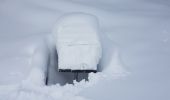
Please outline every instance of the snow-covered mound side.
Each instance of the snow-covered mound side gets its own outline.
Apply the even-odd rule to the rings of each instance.
[[[99,27],[97,18],[94,16],[90,14],[84,13],[73,13],[69,14],[62,16],[56,24],[56,25],[53,30],[53,33],[55,37],[56,45],[58,56],[59,69],[63,69],[80,70],[97,70],[97,64],[98,64],[101,57],[101,46],[99,38],[99,31],[98,27]]]
[[[42,36],[30,36],[26,38],[16,40],[14,39],[9,40],[11,41],[7,41],[1,42],[0,57],[0,71],[1,69],[0,77],[0,85],[19,84],[24,80],[28,79],[29,77],[29,83],[34,83],[34,81],[38,81],[39,82],[44,83],[44,80],[40,80],[40,79],[40,73],[45,76],[42,77],[45,77],[46,70],[48,62],[48,47],[46,47],[45,38],[43,38],[43,34]],[[38,73],[38,69],[40,72],[39,75]],[[38,77],[37,79],[33,79],[37,77]],[[35,71],[36,69],[36,73]]]
[[[44,39],[42,39],[38,41],[39,43],[37,44],[35,49],[32,55],[30,65],[31,63],[31,67],[32,67],[29,74],[23,81],[24,82],[27,84],[41,85],[45,85],[45,83],[47,76],[47,69],[49,65],[50,56],[49,52],[50,54],[48,46],[46,39],[45,37]]]

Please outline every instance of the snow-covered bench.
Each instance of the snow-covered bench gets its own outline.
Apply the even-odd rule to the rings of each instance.
[[[96,17],[90,14],[82,13],[72,13],[63,16],[58,20],[53,31],[53,33],[55,37],[56,47],[58,55],[58,70],[61,71],[67,71],[78,72],[76,71],[85,72],[96,72],[97,70],[97,64],[98,64],[101,57],[101,47],[100,40],[98,34],[99,33],[98,26],[98,21]]]

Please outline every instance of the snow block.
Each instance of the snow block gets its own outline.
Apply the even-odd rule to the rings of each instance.
[[[74,71],[96,71],[97,69],[97,64],[98,64],[101,57],[101,52],[102,50],[99,37],[99,28],[98,19],[93,15],[85,13],[70,13],[72,14],[67,14],[59,18],[59,19],[56,24],[54,29],[53,30],[53,34],[55,38],[57,52],[58,54],[58,70],[61,71],[65,70]]]

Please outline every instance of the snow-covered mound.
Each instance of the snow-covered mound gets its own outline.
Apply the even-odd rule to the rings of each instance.
[[[93,15],[85,13],[73,13],[69,14],[62,16],[56,24],[55,29],[54,27],[53,33],[55,37],[58,56],[59,70],[61,69],[64,70],[68,69],[73,70],[97,70],[97,64],[98,64],[101,57],[101,46],[98,34],[99,33],[98,25],[99,27],[97,18]]]
[[[170,55],[170,0],[0,0],[0,79],[0,100],[90,100],[166,100],[170,100],[170,91],[169,87],[170,81],[169,77],[170,75],[170,61],[169,63]],[[46,41],[39,39],[45,32],[51,34],[51,30],[55,23],[58,17],[65,13],[70,13],[73,12],[79,12],[90,13],[94,15],[99,19],[102,38],[102,58],[98,67],[100,72],[96,73],[91,73],[89,76],[89,82],[82,81],[78,83],[61,86],[55,83],[68,84],[72,78],[71,74],[61,73],[57,72],[57,61],[55,47],[51,38],[49,40],[50,43],[46,45]],[[48,65],[50,71],[49,76],[48,86],[42,85],[45,78],[44,70]],[[118,76],[126,75],[125,67],[132,73],[127,77],[123,78]],[[47,60],[50,60],[50,65],[46,64]],[[31,36],[31,39],[26,40],[24,39]],[[35,34],[39,36],[34,39]],[[46,50],[47,45],[50,50]],[[51,59],[47,59],[49,55]]]

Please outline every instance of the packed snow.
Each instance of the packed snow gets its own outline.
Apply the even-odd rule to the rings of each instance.
[[[65,15],[64,15],[58,20],[54,29],[53,28],[53,32],[55,39],[56,43],[56,47],[58,56],[58,69],[67,70],[97,70],[97,64],[98,64],[101,57],[101,46],[99,36],[99,27],[97,18],[93,15],[92,15],[85,13],[80,13],[76,12],[78,13],[73,13]]]
[[[170,65],[169,61],[170,57],[170,2],[166,0],[99,0],[101,1],[93,0],[37,0],[1,0],[0,3],[0,76],[0,100],[114,100],[163,100],[170,100],[170,81],[169,77]],[[61,19],[64,14],[79,12],[92,14],[98,18],[102,48],[102,53],[98,68],[99,72],[97,73],[90,73],[87,81],[83,80],[79,82],[73,81],[73,73],[59,73],[57,70],[58,61],[56,47],[56,41],[53,35],[53,30],[57,20]],[[72,20],[73,23],[80,20]]]

